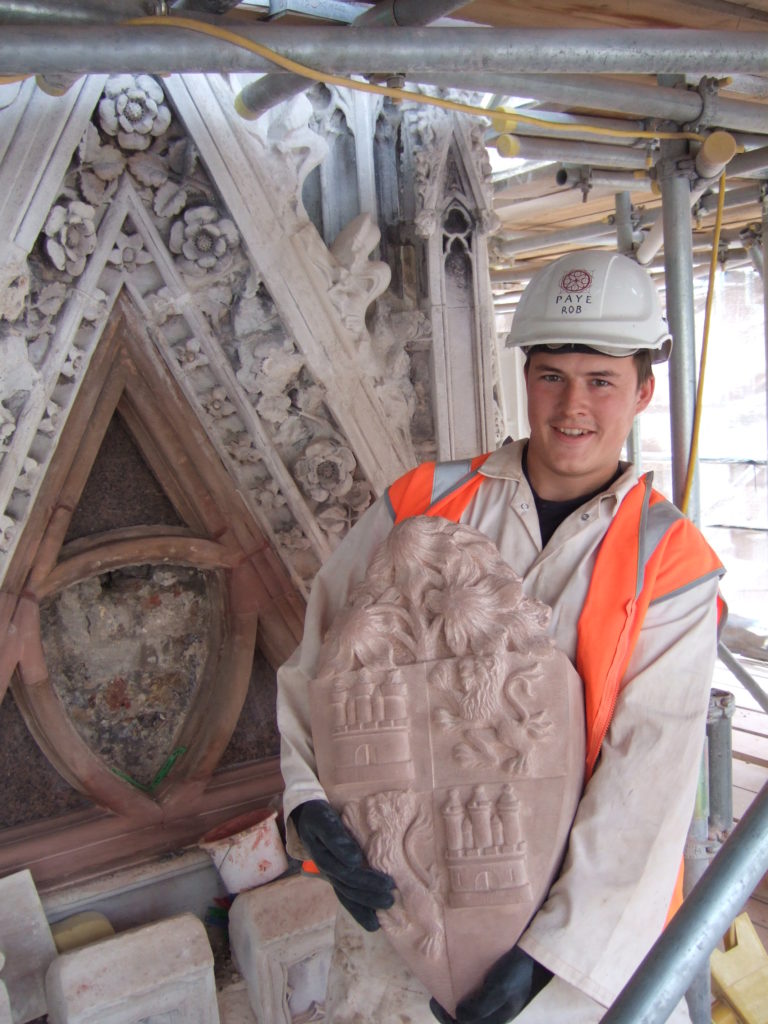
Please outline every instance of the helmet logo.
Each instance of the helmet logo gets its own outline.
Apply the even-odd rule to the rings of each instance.
[[[574,269],[567,272],[562,278],[560,284],[561,289],[570,293],[583,292],[587,290],[591,286],[592,280],[592,276],[587,270],[581,269]]]

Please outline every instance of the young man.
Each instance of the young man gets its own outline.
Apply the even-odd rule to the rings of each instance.
[[[369,511],[318,574],[308,606],[303,643],[279,674],[279,704],[286,819],[332,882],[349,914],[340,913],[327,1009],[333,1023],[431,1021],[426,992],[399,961],[377,928],[376,910],[391,905],[391,879],[364,866],[357,843],[345,833],[315,777],[307,692],[323,635],[395,522],[414,514],[436,514],[472,526],[488,536],[522,580],[525,593],[551,606],[550,637],[571,659],[585,683],[588,780],[571,830],[568,851],[559,877],[514,948],[491,968],[481,989],[458,1005],[456,1016],[460,1024],[597,1024],[662,930],[675,890],[696,787],[716,645],[716,592],[722,567],[697,530],[619,458],[634,417],[648,407],[655,386],[650,363],[668,358],[670,340],[655,288],[644,270],[626,257],[593,251],[564,257],[533,277],[521,300],[508,343],[524,349],[530,436],[468,463],[420,466],[395,483]],[[683,1001],[670,1020],[689,1021]],[[444,1022],[452,1019],[433,1001],[432,1014]]]

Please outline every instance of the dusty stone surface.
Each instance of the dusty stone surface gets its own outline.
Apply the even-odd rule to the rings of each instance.
[[[320,779],[330,799],[365,850],[370,863],[395,877],[398,892],[394,908],[378,915],[384,932],[414,973],[447,1010],[479,984],[491,964],[514,943],[545,896],[561,860],[582,786],[584,750],[582,685],[569,660],[546,636],[549,608],[524,596],[521,582],[482,533],[438,518],[421,516],[399,524],[376,555],[365,578],[327,634],[312,691],[312,728]]]
[[[203,925],[193,914],[182,914],[156,923],[122,933],[82,949],[63,954],[53,962],[46,976],[49,1024],[178,1024],[220,1024],[213,969],[213,954]]]
[[[46,970],[56,956],[56,947],[40,900],[30,872],[26,870],[0,879],[0,948],[6,961],[0,970],[0,979],[8,993],[13,1024],[23,1024],[45,1013],[46,1003],[44,980]]]
[[[41,603],[41,629],[46,658],[54,688],[82,738],[113,767],[145,786],[150,786],[174,749],[174,739],[196,695],[205,668],[217,602],[213,574],[181,566],[134,566],[105,573],[64,589],[60,594]]]
[[[9,687],[0,706],[0,785],[4,798],[0,806],[0,827],[7,828],[56,817],[67,812],[88,808],[93,805],[89,799],[75,790],[51,765],[30,733]],[[25,765],[24,772],[19,771],[19,764]]]
[[[323,880],[300,875],[293,875],[237,896],[229,913],[229,938],[234,959],[246,983],[253,1012],[260,1024],[296,1024],[322,1019],[329,965],[333,946],[333,929],[338,905],[331,887]]]
[[[110,423],[77,507],[68,526],[65,542],[109,530],[142,525],[185,526],[183,521],[158,483],[125,426],[120,416],[116,414]]]
[[[254,1014],[250,1004],[247,987],[243,979],[239,979],[218,992],[217,997],[221,1024],[260,1024]]]

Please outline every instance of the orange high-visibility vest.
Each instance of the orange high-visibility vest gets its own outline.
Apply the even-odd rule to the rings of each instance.
[[[577,626],[576,668],[584,683],[586,739],[585,782],[591,776],[614,712],[622,680],[650,604],[667,600],[707,579],[721,576],[725,568],[696,527],[673,505],[651,486],[652,472],[641,477],[621,503],[599,547],[588,591]],[[393,483],[386,493],[395,523],[419,514],[438,516],[457,522],[486,477],[478,471],[490,453],[472,459],[445,463],[425,462]],[[667,914],[667,924],[683,901],[683,866],[682,862]],[[718,617],[724,625],[725,603],[718,597]]]
[[[679,510],[651,487],[652,473],[642,477],[623,499],[600,545],[585,602],[578,620],[576,666],[585,687],[586,752],[586,779],[591,775],[614,711],[620,687],[648,607],[724,572],[723,566],[700,532]],[[391,484],[386,494],[396,523],[419,514],[438,516],[457,522],[484,480],[488,480],[478,471],[490,453],[468,460],[443,463],[425,462]]]

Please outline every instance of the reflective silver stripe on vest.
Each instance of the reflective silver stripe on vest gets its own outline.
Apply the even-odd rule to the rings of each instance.
[[[653,472],[648,472],[641,478],[645,488],[638,530],[638,560],[635,599],[638,599],[644,585],[645,569],[656,548],[670,527],[684,516],[673,504],[665,500],[650,505],[652,490]]]
[[[645,568],[660,542],[671,527],[685,516],[671,503],[665,500],[648,507],[641,521],[640,550],[640,559],[641,563],[639,584],[636,594],[636,598],[642,589]],[[650,498],[650,485],[647,492]]]
[[[665,499],[650,505],[651,489],[653,474],[649,473],[644,476],[643,481],[646,487],[639,526],[638,569],[635,599],[638,598],[643,588],[645,568],[662,539],[673,525],[685,516],[677,507]],[[666,600],[693,588],[709,579],[722,576],[725,570],[721,568],[699,576],[669,593],[653,599],[652,605]]]
[[[394,507],[390,495],[390,491],[388,487],[384,495],[389,513],[391,518],[394,524],[396,518],[396,511]]]
[[[438,462],[435,466],[430,506],[454,490],[469,477],[471,470],[471,460],[464,460]]]
[[[449,461],[436,463],[434,468],[432,489],[429,503],[424,512],[429,511],[434,504],[456,490],[476,474],[477,470],[472,470],[470,459]],[[388,510],[394,523],[397,518],[397,511],[392,503],[389,487],[385,493]]]
[[[720,578],[724,575],[726,570],[721,567],[710,572],[698,577],[686,584],[668,593],[653,599],[650,603],[654,605],[670,599],[679,595],[713,578]]]

